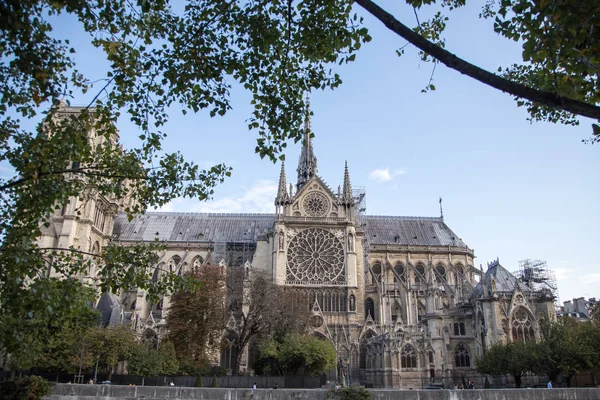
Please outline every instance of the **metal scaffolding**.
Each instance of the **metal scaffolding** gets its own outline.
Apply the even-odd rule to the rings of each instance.
[[[541,290],[546,289],[551,291],[554,298],[555,304],[559,304],[559,295],[558,288],[554,271],[548,269],[546,261],[526,259],[519,261],[519,270],[513,273],[517,278],[533,290]]]

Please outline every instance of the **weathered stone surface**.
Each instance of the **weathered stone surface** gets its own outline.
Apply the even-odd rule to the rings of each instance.
[[[183,400],[291,400],[326,400],[328,391],[321,389],[256,389],[205,388],[119,386],[97,385],[77,385],[59,384],[54,386],[50,395],[45,397],[45,400],[154,400],[162,399]],[[471,390],[398,390],[374,389],[370,391],[372,400],[534,400],[600,400],[600,388],[576,388],[570,389],[558,388],[556,389],[505,389]]]

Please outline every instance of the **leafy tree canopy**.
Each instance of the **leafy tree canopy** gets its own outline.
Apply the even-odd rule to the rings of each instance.
[[[480,17],[494,20],[493,30],[508,39],[522,43],[522,63],[499,67],[496,75],[462,59],[446,50],[446,42],[443,35],[451,12],[466,5],[466,0],[406,0],[406,4],[413,7],[417,16],[420,9],[431,8],[426,11],[434,16],[422,22],[417,18],[417,25],[412,29],[371,0],[355,0],[359,5],[382,22],[386,27],[418,48],[423,61],[443,64],[483,83],[514,96],[518,106],[526,106],[532,121],[544,120],[574,125],[579,123],[577,118],[582,116],[600,120],[600,39],[600,4],[594,0],[583,0],[575,2],[568,0],[489,0],[483,6]],[[600,141],[600,126],[593,124],[592,143]],[[426,90],[436,90],[430,81]],[[404,54],[403,48],[397,54]]]
[[[569,385],[571,376],[579,372],[585,372],[593,369],[594,361],[598,359],[598,354],[594,354],[599,346],[593,344],[599,335],[593,332],[596,327],[588,323],[581,323],[569,317],[564,317],[557,321],[541,321],[541,339],[537,346],[537,370],[555,381],[559,375],[565,376]]]
[[[135,375],[143,376],[142,386],[146,377],[150,376],[169,375],[173,375],[177,373],[179,366],[172,343],[166,341],[161,343],[161,346],[157,349],[153,347],[148,343],[140,342],[136,345],[129,360],[127,365],[128,373]]]
[[[195,271],[189,272],[203,285],[199,290],[177,292],[171,296],[167,322],[168,338],[174,347],[181,366],[191,372],[208,365],[215,351],[219,349],[225,324],[225,275],[220,266],[206,265]]]
[[[506,375],[508,374],[513,376],[517,387],[521,387],[521,377],[527,373],[535,370],[536,366],[536,350],[535,343],[518,341],[505,344],[501,343],[496,344],[487,349],[483,356],[476,359],[476,368],[479,373],[493,375]]]
[[[268,375],[280,375],[284,376],[293,375],[315,375],[326,372],[334,368],[336,364],[336,351],[331,342],[316,337],[311,335],[304,335],[292,333],[285,336],[279,341],[273,338],[267,341],[261,345],[259,350],[260,356],[258,362],[262,367],[262,373]]]
[[[107,328],[97,328],[89,330],[86,335],[87,350],[91,355],[94,360],[97,360],[99,369],[109,369],[109,379],[116,368],[119,362],[128,360],[131,356],[138,343],[134,334],[129,328],[124,327],[111,326]]]
[[[84,287],[80,281],[73,279],[46,279],[33,281],[28,290],[22,293],[23,298],[17,300],[25,306],[26,311],[21,315],[9,319],[8,315],[0,325],[0,336],[6,338],[5,343],[10,346],[5,349],[11,353],[10,360],[11,366],[18,370],[27,370],[35,366],[39,366],[54,370],[71,370],[78,354],[78,347],[83,340],[85,331],[96,325],[99,318],[98,313],[91,308],[91,303],[95,295],[91,289]],[[15,298],[7,301],[17,301]]]
[[[231,368],[234,375],[238,375],[244,348],[252,342],[257,343],[274,338],[279,340],[289,333],[293,332],[302,333],[307,328],[309,320],[307,295],[291,290],[286,290],[282,287],[274,284],[270,278],[258,272],[247,274],[241,269],[229,270],[227,282],[229,316],[225,328],[227,335],[227,344],[237,348],[236,358]]]
[[[92,254],[88,248],[61,249],[38,247],[35,240],[40,236],[40,221],[47,220],[74,197],[83,202],[100,192],[110,202],[129,197],[129,202],[119,204],[130,216],[178,197],[210,198],[216,185],[230,174],[230,168],[222,164],[203,170],[177,153],[164,153],[162,146],[171,105],[179,105],[184,113],[206,111],[212,116],[223,116],[231,109],[230,86],[236,81],[252,94],[253,111],[247,125],[258,134],[256,153],[276,161],[289,140],[300,141],[304,111],[303,92],[316,88],[334,88],[342,82],[331,66],[353,60],[362,43],[370,39],[365,29],[352,19],[350,2],[190,0],[176,13],[166,0],[116,2],[99,0],[9,0],[0,3],[0,82],[0,163],[11,165],[15,175],[0,178],[0,325],[9,326],[29,309],[24,300],[31,289],[27,282],[50,276],[50,270],[66,276],[79,276],[92,262],[99,268],[99,288],[112,291],[133,286],[146,289],[150,297],[184,288],[187,281],[164,273],[158,282],[151,279],[156,247],[142,244],[125,249],[111,244],[100,254]],[[109,64],[104,77],[85,77],[77,68],[70,39],[54,30],[61,14],[74,15],[94,46],[103,51]],[[123,149],[117,143],[116,120],[124,115],[139,127],[139,143],[135,148]],[[74,109],[56,101],[90,91],[96,95],[87,106]],[[23,129],[23,120],[44,117],[34,131]],[[0,336],[7,348],[15,344],[15,331]],[[34,310],[51,304],[38,295]]]

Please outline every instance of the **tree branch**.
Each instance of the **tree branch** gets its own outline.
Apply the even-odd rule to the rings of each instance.
[[[489,72],[462,59],[424,38],[402,23],[389,13],[370,0],[354,0],[358,4],[384,24],[389,29],[450,68],[492,87],[520,98],[526,99],[541,105],[570,112],[574,114],[600,120],[600,107],[576,100],[532,88],[509,80]]]

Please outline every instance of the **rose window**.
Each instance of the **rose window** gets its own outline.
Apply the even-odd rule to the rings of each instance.
[[[329,203],[327,199],[323,194],[316,192],[311,192],[304,198],[303,203],[303,207],[305,211],[309,216],[316,217],[320,217],[326,215],[329,207]]]
[[[287,283],[294,284],[320,284],[324,283],[337,284],[345,284],[344,253],[342,242],[331,233],[323,229],[311,228],[302,231],[292,238],[288,247],[288,265],[286,277]]]

